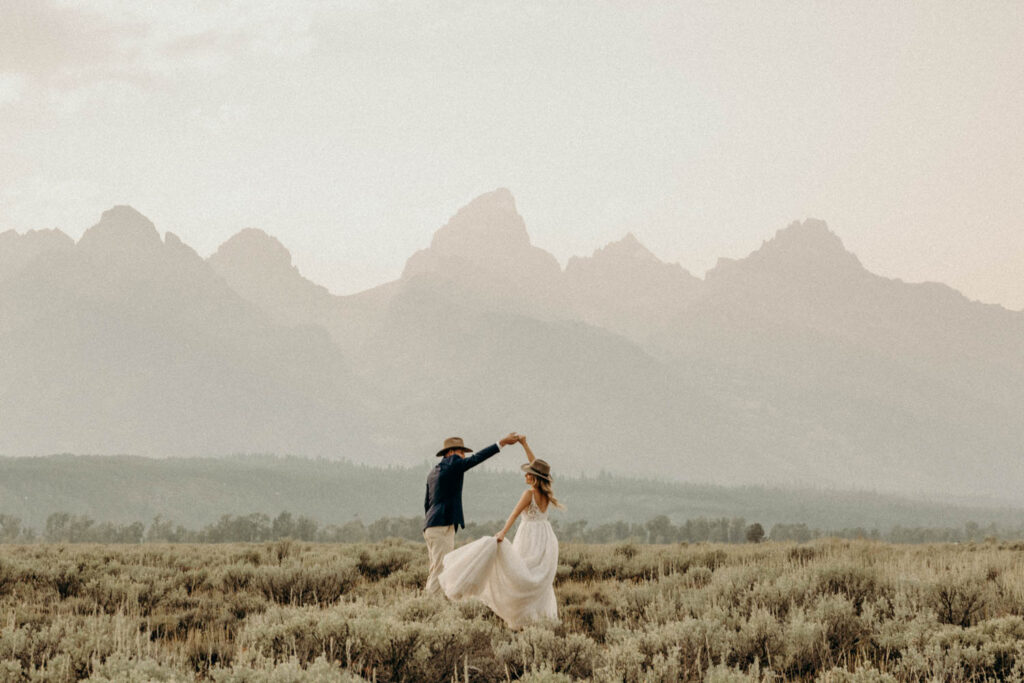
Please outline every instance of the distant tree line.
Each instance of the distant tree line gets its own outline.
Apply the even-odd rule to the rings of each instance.
[[[1002,527],[993,523],[983,526],[973,522],[967,522],[961,527],[908,527],[897,525],[882,533],[878,528],[868,529],[860,527],[825,530],[809,527],[805,524],[777,524],[772,527],[769,535],[772,540],[804,542],[823,537],[834,537],[850,539],[867,539],[906,544],[923,543],[950,543],[979,542],[989,540],[1019,540],[1024,538],[1024,527]]]
[[[288,538],[301,541],[339,543],[377,542],[391,537],[422,541],[422,517],[385,517],[368,523],[355,519],[345,523],[324,525],[309,517],[283,511],[274,518],[262,513],[243,515],[223,515],[215,522],[198,529],[190,529],[158,515],[148,526],[138,521],[126,524],[97,522],[86,515],[57,512],[49,516],[41,532],[23,525],[19,518],[0,513],[0,543],[113,543],[134,544],[150,542],[191,543],[262,542]],[[657,544],[708,542],[737,544],[764,540],[804,542],[819,538],[869,539],[895,543],[929,543],[1024,539],[1024,527],[1002,527],[993,523],[985,526],[969,521],[962,527],[939,528],[894,526],[887,531],[857,527],[825,530],[799,523],[773,525],[767,535],[760,523],[748,524],[744,517],[698,518],[675,524],[666,515],[659,515],[644,523],[616,522],[589,526],[586,520],[551,521],[557,535],[561,541],[589,543],[631,542]],[[459,534],[460,540],[470,540],[495,533],[504,523],[500,520],[469,523]]]

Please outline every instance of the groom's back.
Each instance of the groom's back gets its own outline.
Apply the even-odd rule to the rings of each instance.
[[[427,480],[425,503],[426,522],[425,527],[454,525],[456,529],[464,526],[461,494],[465,472],[498,453],[500,449],[499,444],[493,444],[469,456],[464,457],[452,456],[445,457],[431,470]]]
[[[461,497],[464,479],[464,469],[456,466],[457,458],[445,458],[433,468],[428,476],[425,506],[426,521],[424,527],[455,525],[456,529],[464,526]]]

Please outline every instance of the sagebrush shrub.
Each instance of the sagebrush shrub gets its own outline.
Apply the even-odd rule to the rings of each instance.
[[[986,606],[988,590],[984,582],[974,577],[964,578],[949,577],[942,579],[931,588],[930,601],[941,623],[963,626],[969,626],[976,622]]]
[[[817,591],[822,595],[835,594],[844,596],[852,602],[855,609],[859,612],[866,601],[871,601],[887,593],[888,589],[879,578],[876,571],[868,567],[845,564],[835,565],[829,564],[818,573]]]
[[[563,544],[557,587],[560,621],[512,632],[480,602],[453,603],[421,592],[427,573],[424,547],[404,540],[372,544],[314,544],[294,541],[245,545],[5,546],[0,571],[0,681],[194,681],[336,681],[515,680],[653,681],[657,680],[1024,681],[1024,578],[1018,553],[1009,545],[890,546],[880,543],[822,540],[801,545],[770,543],[753,546],[677,545],[648,546]]]

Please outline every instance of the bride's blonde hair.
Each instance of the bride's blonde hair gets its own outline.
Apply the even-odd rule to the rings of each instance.
[[[550,505],[552,505],[558,509],[565,509],[565,506],[559,502],[557,498],[554,496],[551,482],[535,475],[533,475],[536,489],[545,497]]]

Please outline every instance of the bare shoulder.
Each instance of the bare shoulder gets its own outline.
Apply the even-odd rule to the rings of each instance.
[[[529,491],[531,498],[535,504],[542,512],[546,512],[548,507],[549,501],[545,498],[536,490],[530,489]]]

